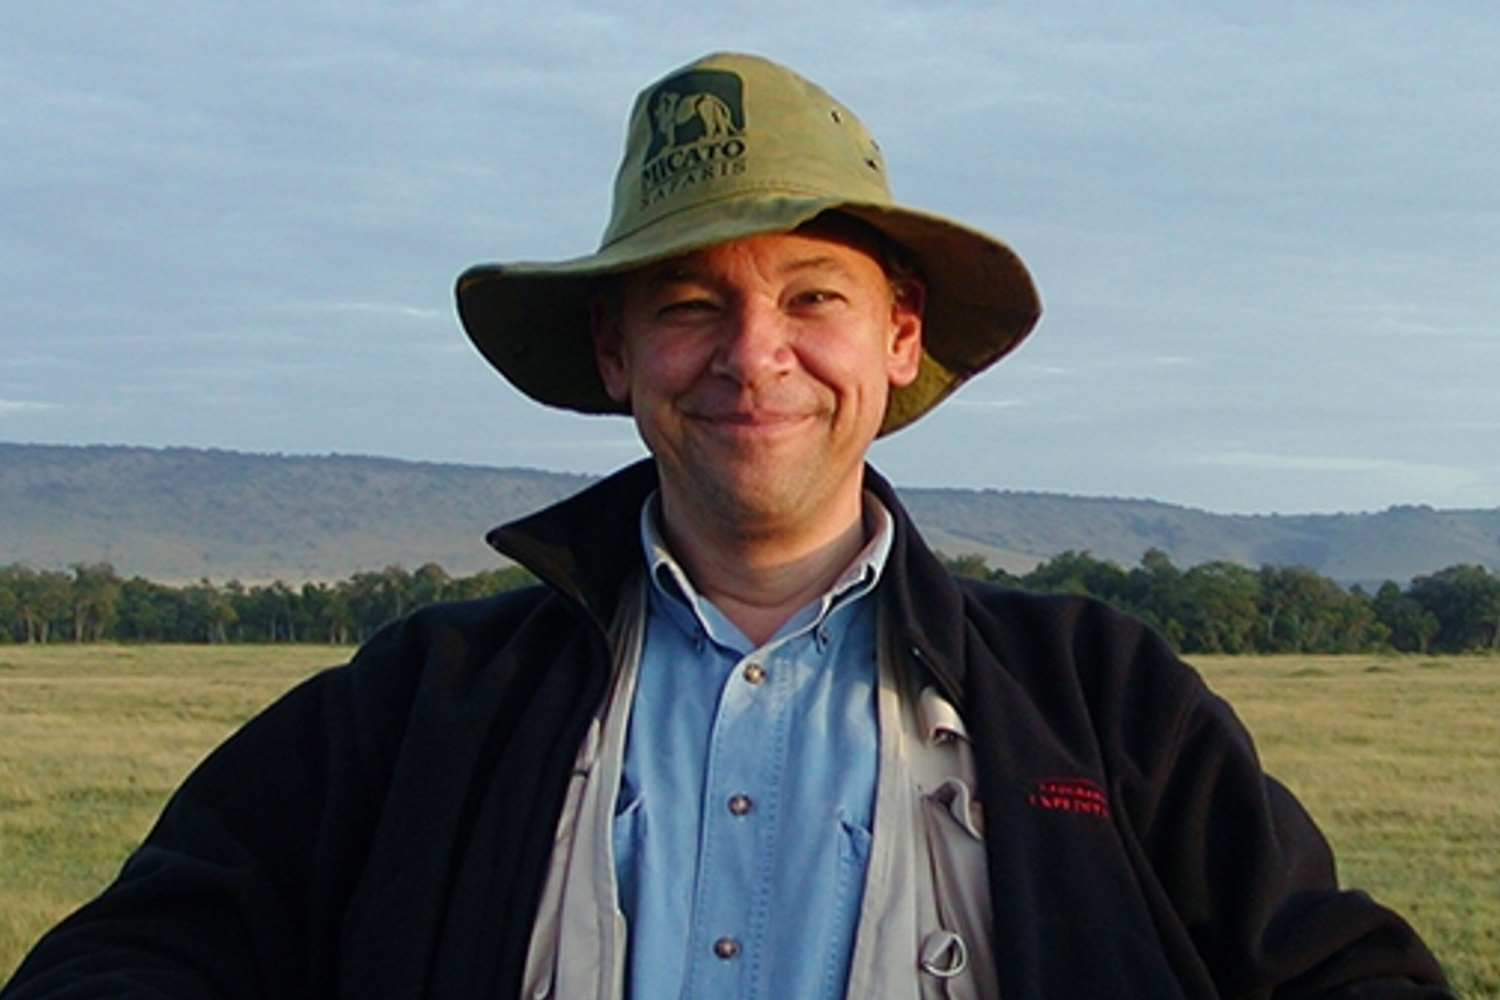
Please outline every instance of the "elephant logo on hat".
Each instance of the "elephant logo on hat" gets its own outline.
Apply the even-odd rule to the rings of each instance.
[[[725,102],[713,94],[700,92],[684,96],[674,92],[660,92],[653,114],[656,129],[667,147],[678,146],[677,131],[679,127],[691,123],[696,119],[702,129],[696,140],[709,141],[728,137],[734,133],[731,111]]]
[[[717,142],[742,134],[745,126],[742,96],[742,82],[738,74],[716,70],[694,70],[677,75],[661,83],[650,96],[645,111],[651,133],[643,163],[649,163],[665,151],[703,142]]]

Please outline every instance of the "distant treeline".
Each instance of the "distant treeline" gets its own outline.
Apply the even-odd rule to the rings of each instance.
[[[991,567],[973,554],[944,560],[954,573],[1039,592],[1091,594],[1151,623],[1180,651],[1188,653],[1343,653],[1391,650],[1426,653],[1500,649],[1500,577],[1479,566],[1459,565],[1412,579],[1405,588],[1388,581],[1372,594],[1356,586],[1349,590],[1307,568],[1264,565],[1258,570],[1227,562],[1210,562],[1179,570],[1162,551],[1150,550],[1132,570],[1081,552],[1064,552],[1020,577]],[[481,596],[534,582],[532,574],[516,566],[453,578],[436,564],[358,573],[337,583],[243,585],[237,581],[170,586],[135,577],[123,580],[109,564],[78,564],[69,572],[0,566],[0,642],[361,642],[390,620],[428,603]]]
[[[1093,595],[1152,624],[1181,653],[1347,653],[1391,650],[1424,653],[1500,649],[1500,578],[1481,566],[1457,565],[1413,579],[1405,589],[1388,580],[1372,594],[1358,586],[1348,589],[1306,567],[1263,565],[1259,570],[1220,560],[1179,570],[1163,552],[1152,548],[1132,570],[1081,552],[1064,552],[1021,577],[988,567],[980,556],[966,556],[945,560],[953,572],[1035,591]]]
[[[17,564],[0,568],[0,642],[280,642],[355,643],[364,641],[386,622],[428,603],[482,596],[536,581],[529,572],[514,566],[455,579],[434,563],[409,571],[395,566],[379,571],[361,572],[335,583],[245,585],[233,580],[220,586],[205,580],[179,587],[135,577],[123,580],[109,564],[78,564],[70,571],[37,571]]]

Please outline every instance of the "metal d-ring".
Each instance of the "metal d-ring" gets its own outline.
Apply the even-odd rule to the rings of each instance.
[[[949,979],[959,976],[967,969],[968,961],[967,947],[962,937],[952,931],[942,930],[929,934],[923,943],[919,963],[922,970],[940,979]]]

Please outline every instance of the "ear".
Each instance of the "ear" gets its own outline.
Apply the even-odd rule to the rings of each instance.
[[[597,293],[590,297],[589,312],[592,346],[597,369],[602,383],[609,397],[617,403],[629,404],[629,371],[625,356],[619,303],[605,293]]]
[[[892,279],[891,314],[891,336],[887,358],[888,377],[891,387],[900,387],[910,384],[917,376],[921,363],[923,315],[925,304],[925,285],[916,276],[904,276]]]

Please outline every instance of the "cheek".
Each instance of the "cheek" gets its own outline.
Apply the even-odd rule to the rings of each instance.
[[[862,326],[855,331],[843,330],[808,339],[802,346],[801,354],[804,367],[822,381],[866,394],[877,392],[883,397],[885,391],[896,378],[902,363],[898,353],[893,351],[891,343],[871,324]]]
[[[644,398],[661,398],[679,394],[691,386],[698,373],[706,367],[706,361],[687,339],[661,336],[649,339],[639,339],[632,341],[624,355],[627,381],[632,394],[639,403]]]

